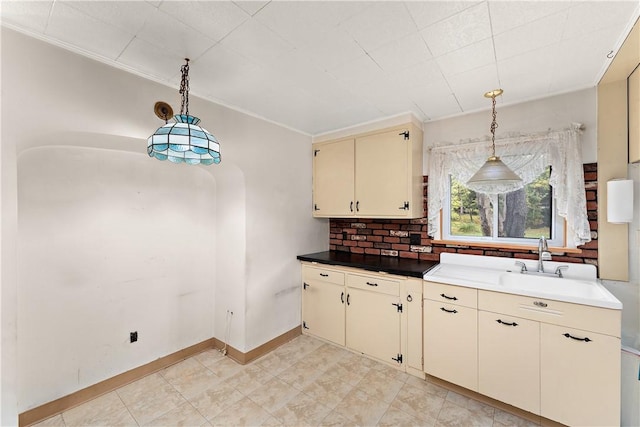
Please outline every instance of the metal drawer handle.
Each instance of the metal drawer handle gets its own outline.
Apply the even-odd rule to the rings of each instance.
[[[455,310],[450,310],[446,309],[443,307],[440,308],[440,309],[445,312],[453,314],[456,314],[457,312],[457,310],[453,309]]]
[[[344,302],[344,292],[342,292],[341,295],[341,301],[344,305],[345,300]]]
[[[591,339],[587,337],[583,338],[579,338],[575,337],[568,333],[566,333],[562,335],[568,338],[570,338],[574,340],[586,342],[592,342],[592,340]]]
[[[499,319],[495,321],[506,326],[518,326],[518,324],[514,322],[511,323],[502,321],[503,320]]]
[[[454,301],[458,299],[454,296],[455,297],[450,297],[443,293],[441,294],[440,295],[440,296],[446,299],[450,300],[454,300]]]
[[[544,302],[540,301],[534,301],[534,303],[533,304],[539,307],[541,307],[543,308],[548,306],[548,304]]]
[[[324,277],[328,277],[329,275],[328,274],[320,273],[320,276]]]
[[[366,283],[367,285],[376,287],[379,285],[376,283],[372,283],[367,281]]]

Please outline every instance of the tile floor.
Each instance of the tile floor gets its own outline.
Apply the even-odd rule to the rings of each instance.
[[[353,353],[306,336],[300,336],[248,365],[237,364],[216,350],[206,351],[42,422],[36,426],[277,426],[356,426],[534,426],[531,422],[479,402]]]

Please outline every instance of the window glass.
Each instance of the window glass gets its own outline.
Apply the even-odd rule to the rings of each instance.
[[[449,201],[445,221],[448,238],[461,239],[461,238],[502,241],[501,240],[530,242],[543,236],[549,240],[553,239],[554,216],[552,190],[549,184],[550,168],[547,168],[537,179],[519,190],[499,195],[487,195],[474,192],[452,177],[450,178]]]

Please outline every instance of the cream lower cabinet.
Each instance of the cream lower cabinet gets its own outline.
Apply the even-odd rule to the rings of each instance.
[[[536,414],[540,414],[540,322],[490,312],[478,311],[478,391],[485,395]]]
[[[409,278],[407,282],[401,297],[403,304],[404,321],[405,325],[401,330],[406,332],[406,337],[402,337],[402,341],[405,345],[403,349],[407,371],[416,376],[424,377],[423,364],[423,301],[422,297],[423,287],[423,283],[422,279]]]
[[[347,293],[346,346],[351,349],[389,363],[393,362],[401,363],[400,320],[400,314],[397,309],[399,299],[397,295],[390,295],[358,289],[348,288]]]
[[[620,425],[620,342],[621,311],[550,300],[479,290],[478,295],[479,323],[479,392],[552,420],[568,425],[585,426],[611,426]]]
[[[346,290],[344,283],[344,273],[329,269],[310,267],[303,264],[302,271],[303,280],[302,301],[302,326],[304,331],[321,338],[339,345],[345,345],[345,312]]]
[[[358,269],[346,267],[324,266],[303,262],[302,267],[303,286],[302,297],[302,324],[303,332],[345,347],[420,377],[424,377],[422,369],[422,334],[421,279],[377,273],[371,273]],[[413,342],[414,338],[420,342]]]
[[[474,391],[478,390],[478,343],[476,297],[477,291],[474,289],[429,282],[424,282],[424,306],[423,310],[424,322],[424,369],[426,373]]]
[[[607,426],[620,425],[620,339],[616,337],[554,325],[541,324],[541,409],[542,415],[567,425],[584,426]]]

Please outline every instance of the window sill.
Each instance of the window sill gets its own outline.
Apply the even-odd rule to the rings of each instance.
[[[474,242],[455,240],[433,240],[432,242],[436,244],[441,244],[458,246],[471,247],[490,248],[512,250],[537,251],[537,246],[532,246],[512,244],[489,242]],[[550,245],[549,250],[552,254],[557,253],[580,253],[583,251],[579,248],[559,247],[551,247]]]

